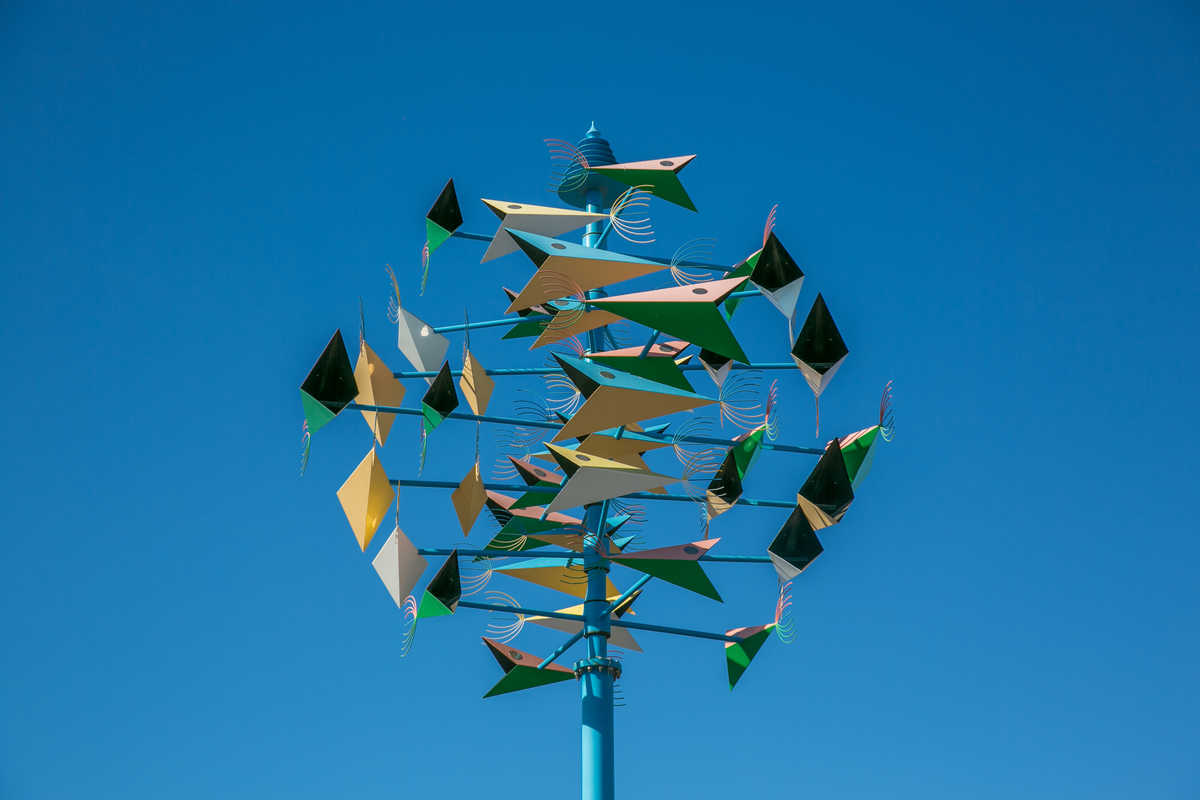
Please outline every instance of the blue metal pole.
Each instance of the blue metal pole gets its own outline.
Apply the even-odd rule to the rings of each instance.
[[[607,644],[610,633],[610,616],[606,585],[610,562],[601,554],[608,551],[604,538],[604,509],[601,503],[585,507],[585,526],[584,567],[587,577],[583,633],[587,646],[587,657],[574,664],[581,691],[581,753],[582,759],[581,800],[615,800],[614,774],[613,682],[620,665],[607,657]],[[583,240],[585,247],[599,246],[602,233],[601,222],[587,225]],[[591,213],[600,212],[600,191],[589,188],[586,197],[586,210]],[[589,331],[589,352],[601,350],[603,331]],[[600,133],[593,126],[586,136],[598,138]]]

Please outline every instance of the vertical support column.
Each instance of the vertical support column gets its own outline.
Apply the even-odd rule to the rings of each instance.
[[[584,566],[587,576],[587,591],[584,606],[584,634],[588,656],[575,664],[581,691],[582,755],[581,800],[614,800],[613,682],[618,666],[607,657],[607,643],[610,631],[606,585],[610,562],[601,554],[608,550],[604,528],[605,503],[594,503],[585,508]],[[591,247],[598,246],[602,232],[601,223],[592,223],[587,227],[582,244]],[[587,211],[595,213],[599,212],[599,192],[591,189],[587,195]],[[591,330],[588,334],[589,351],[601,350],[602,333]]]

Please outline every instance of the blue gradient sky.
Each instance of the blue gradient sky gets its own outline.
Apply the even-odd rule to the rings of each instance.
[[[309,474],[297,478],[300,418],[296,387],[336,326],[353,342],[362,296],[369,342],[397,369],[384,263],[398,268],[407,306],[436,324],[503,312],[497,284],[519,285],[530,269],[519,254],[481,267],[474,244],[453,241],[436,254],[427,295],[417,297],[423,214],[447,176],[455,176],[470,231],[494,226],[477,196],[550,204],[544,137],[579,138],[594,118],[623,161],[699,153],[683,175],[700,215],[656,205],[657,256],[695,235],[718,236],[715,258],[731,262],[753,249],[769,207],[780,202],[778,233],[809,274],[802,305],[823,291],[852,352],[821,405],[825,437],[871,424],[881,384],[896,380],[899,437],[880,454],[845,522],[824,537],[826,552],[796,584],[798,641],[768,644],[734,692],[727,691],[720,645],[644,634],[622,682],[628,705],[617,712],[619,788],[623,797],[1056,798],[1193,797],[1200,788],[1195,751],[1200,660],[1193,446],[1200,213],[1200,18],[1188,3],[857,5],[842,10],[804,5],[375,5],[14,3],[0,9],[0,257],[7,411],[0,419],[6,501],[0,505],[0,798],[316,798],[576,794],[578,711],[572,684],[480,701],[499,671],[477,639],[487,620],[465,613],[423,624],[411,657],[399,660],[399,616],[355,545],[333,493],[367,446],[367,427],[349,414],[316,435]],[[769,567],[712,567],[724,606],[660,585],[638,605],[643,620],[719,629],[769,620],[775,581]],[[462,541],[444,493],[405,492],[400,524],[421,545]],[[713,523],[724,553],[761,552],[787,513],[745,509]],[[458,480],[470,459],[471,429],[449,424],[435,433],[425,477]],[[755,358],[784,358],[783,321],[760,301],[736,328]],[[750,476],[749,494],[786,497],[805,477],[809,460],[768,455]],[[812,397],[796,373],[783,377],[784,439],[813,444]],[[416,430],[403,420],[382,455],[392,476],[416,471]],[[542,358],[486,332],[472,338],[486,364],[537,364]],[[655,545],[693,537],[694,518],[672,508],[643,533]],[[533,630],[515,644],[545,653],[560,637]],[[554,597],[496,581],[526,603],[553,604]]]

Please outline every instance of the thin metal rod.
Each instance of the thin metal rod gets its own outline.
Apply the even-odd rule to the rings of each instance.
[[[510,376],[543,375],[563,372],[560,367],[527,367],[525,368],[489,368],[484,371],[490,376]],[[764,362],[745,364],[735,362],[731,365],[734,369],[747,370],[796,370],[795,362]],[[402,370],[393,372],[393,376],[400,379],[432,378],[437,376],[438,371],[426,371]],[[679,368],[684,371],[699,371],[706,368],[701,364],[687,364]],[[458,376],[462,375],[462,370],[451,370],[451,376]]]
[[[454,552],[461,556],[496,558],[539,558],[571,560],[584,558],[582,552],[566,551],[546,551],[538,549],[519,551],[479,549],[444,548],[418,548],[417,553],[423,556],[447,556]],[[746,555],[716,555],[707,553],[699,557],[699,561],[722,563],[771,563],[769,556]],[[646,575],[641,578],[624,594],[610,604],[610,611],[650,580],[650,576]],[[612,554],[612,558],[620,558],[619,554]]]
[[[722,265],[690,260],[681,261],[680,266],[690,266],[729,272],[737,268],[736,266]],[[491,242],[495,236],[461,231],[454,231],[450,237],[486,242]],[[668,259],[643,255],[637,255],[615,251],[610,251],[617,254],[668,265],[672,262]],[[590,246],[600,247],[613,226],[610,219],[602,232],[599,241]]]
[[[676,627],[629,621],[623,618],[610,620],[610,625],[632,629],[729,642],[739,642],[743,640],[739,637]],[[460,600],[456,606],[475,609],[523,614],[529,616],[539,616],[583,622],[585,617],[580,615],[534,609],[518,606],[509,606]]]
[[[577,621],[583,621],[583,616],[555,611],[541,610],[518,606],[509,606],[497,604],[460,600],[456,606],[482,610],[517,613],[529,616],[540,616]]]
[[[581,624],[580,630],[575,633],[566,641],[557,648],[538,665],[539,670],[544,669],[552,663],[578,641],[583,638],[585,631]]]
[[[417,488],[457,489],[459,484],[452,481],[439,481],[419,479],[390,479],[391,486],[407,486]],[[687,495],[661,494],[646,492],[637,492],[624,495],[622,497],[650,500],[663,500],[681,502],[697,502],[695,498]],[[794,508],[795,501],[750,498],[742,497],[736,503],[757,507],[780,508]],[[496,491],[528,491],[532,488],[523,484],[497,484],[487,483],[485,489]]]
[[[557,421],[535,420],[487,415],[478,415],[452,411],[446,418],[556,430],[562,427],[562,423]],[[354,402],[346,404],[345,409],[369,411],[414,416],[423,416],[423,410],[388,406],[371,405]],[[731,441],[713,437],[687,436],[675,438],[651,434],[641,434],[649,435],[664,441],[731,446]],[[823,449],[794,446],[763,441],[759,446],[764,449],[811,455],[823,455]]]
[[[742,638],[733,636],[681,628],[628,621],[624,619],[615,619],[611,621],[611,625],[631,629],[651,631],[695,638],[699,638],[729,642],[741,642]]]
[[[540,315],[508,317],[477,322],[451,324],[431,328],[436,333],[446,333],[462,331],[469,329],[479,329],[495,327],[511,326],[521,322],[533,320],[550,320],[550,316]]]
[[[609,604],[606,613],[611,613],[622,604],[648,583],[652,576],[647,574],[642,576],[628,589],[624,592],[616,599]]]
[[[531,315],[527,316],[516,316],[466,323],[459,323],[433,327],[432,330],[437,334],[463,331],[469,329],[480,329],[494,327],[512,326],[522,322],[540,320],[550,320],[550,316],[542,315]],[[725,299],[757,297],[764,296],[757,290],[742,290],[730,293]],[[584,301],[585,307],[591,304]]]

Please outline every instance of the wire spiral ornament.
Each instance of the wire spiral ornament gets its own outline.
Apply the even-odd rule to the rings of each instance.
[[[891,442],[895,434],[895,415],[893,405],[893,383],[890,379],[885,386],[880,400],[879,423],[881,435],[886,442]]]
[[[765,420],[764,406],[756,399],[760,396],[761,372],[754,370],[739,370],[731,373],[721,385],[718,392],[720,420],[723,428],[725,421],[744,431],[749,431],[759,426]]]
[[[792,581],[788,580],[780,585],[774,620],[776,625],[775,632],[778,638],[787,645],[794,641],[796,633],[796,625],[793,613]]]
[[[780,394],[779,383],[776,379],[771,382],[768,390],[764,413],[764,422],[766,439],[774,441],[778,438],[780,413],[779,392]]]
[[[762,240],[763,246],[765,246],[770,235],[773,231],[775,227],[778,204],[774,204],[770,210],[765,221]]]
[[[572,144],[560,139],[548,138],[543,140],[547,146],[552,167],[551,181],[548,188],[551,192],[570,191],[583,185],[587,178],[589,167],[588,161],[582,152]]]
[[[694,499],[702,501],[706,493],[708,484],[716,474],[725,456],[725,449],[717,445],[695,444],[685,440],[692,437],[706,437],[711,433],[712,425],[711,420],[704,418],[696,418],[679,427],[672,437],[671,444],[674,455],[682,467],[681,486],[683,492]],[[696,482],[704,482],[702,486]]]
[[[418,609],[416,598],[409,594],[402,605],[402,621],[401,636],[400,657],[404,658],[408,655],[414,643],[416,632]]]
[[[680,286],[689,285],[710,280],[713,276],[711,270],[700,268],[684,269],[688,261],[711,258],[717,240],[713,237],[697,237],[683,243],[675,252],[669,261],[670,273],[676,284]]]
[[[510,426],[496,434],[495,439],[499,451],[492,468],[493,477],[500,479],[515,479],[519,474],[508,457],[523,459],[540,446],[545,436],[545,430],[541,428],[516,425]],[[514,416],[534,422],[554,421],[558,418],[538,399],[532,400],[522,399],[513,402]],[[518,391],[527,392],[523,389]]]
[[[473,562],[482,566],[461,567],[460,580],[461,593],[464,597],[473,595],[483,591],[489,583],[494,573],[492,565],[492,559],[485,557],[479,557]]]
[[[389,298],[387,313],[387,318],[391,323],[395,324],[399,323],[400,295],[397,278],[390,265],[385,265],[385,269],[390,279],[390,284],[391,292]]]
[[[623,239],[635,244],[649,244],[655,242],[653,226],[647,211],[639,211],[639,209],[649,209],[651,194],[647,190],[653,188],[648,185],[631,186],[615,200],[610,211],[610,225]],[[639,218],[631,218],[630,214],[645,214]]]
[[[627,515],[630,519],[624,526],[626,530],[637,530],[643,526],[647,518],[646,508],[643,503],[625,499],[614,499],[609,501],[609,509],[620,515]]]
[[[557,343],[565,348],[565,354],[572,356],[582,358],[586,356],[587,352],[586,348],[578,335],[561,340]],[[548,357],[545,362],[547,366],[556,367],[557,363],[552,357]]]
[[[546,323],[546,331],[562,331],[575,325],[586,314],[586,291],[568,276],[552,270],[539,270],[530,281],[530,286],[535,285],[554,298],[547,303],[557,310]]]
[[[426,429],[424,420],[421,418],[417,418],[418,431],[419,435],[419,455],[417,472],[418,476],[422,475],[426,460],[428,444],[428,432]]]
[[[489,621],[486,627],[486,632],[490,638],[494,639],[501,643],[506,643],[516,637],[522,630],[525,624],[525,615],[516,611],[503,611],[489,610]],[[485,597],[490,603],[517,608],[521,605],[515,598],[504,592],[493,590],[486,593]],[[511,614],[514,618],[513,622],[507,623],[491,618],[492,613],[504,616]]]
[[[588,577],[582,560],[576,561],[572,559],[566,562],[563,568],[563,574],[561,578],[562,583],[575,586],[587,584]]]
[[[430,256],[430,250],[428,241],[426,241],[422,249],[421,261],[422,265],[421,282],[420,281],[419,295],[423,296],[425,291],[429,274]]]
[[[306,470],[309,459],[311,447],[311,431],[309,430],[307,418],[302,425],[302,435],[301,439],[302,447],[301,461],[299,473],[302,477]]]
[[[583,395],[571,380],[561,371],[542,376],[546,387],[546,396],[547,406],[550,410],[562,415],[571,416],[576,412],[584,400]]]

